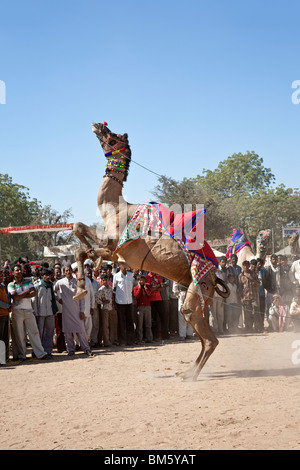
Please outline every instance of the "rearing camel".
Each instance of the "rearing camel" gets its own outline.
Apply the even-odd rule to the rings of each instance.
[[[162,222],[156,218],[157,230],[153,230],[146,225],[159,213],[155,204],[143,205],[128,204],[122,196],[123,181],[126,181],[131,157],[131,152],[127,134],[122,135],[112,133],[105,124],[98,123],[93,125],[93,131],[98,138],[107,158],[106,172],[98,194],[98,207],[105,225],[105,231],[101,232],[79,223],[74,224],[73,232],[81,242],[81,246],[75,251],[75,256],[78,266],[78,283],[77,292],[73,299],[78,299],[86,295],[83,265],[85,259],[90,258],[99,266],[103,259],[125,264],[132,269],[151,271],[179,283],[188,288],[182,311],[186,321],[191,324],[202,345],[201,352],[192,368],[185,373],[178,374],[185,380],[196,380],[200,371],[218,344],[218,340],[210,328],[203,313],[212,301],[215,290],[224,298],[229,295],[229,290],[223,282],[216,277],[217,261],[210,247],[205,241],[201,245],[200,256],[194,251],[188,251],[183,246],[188,239],[179,241],[170,235],[170,227],[166,228]],[[92,248],[92,241],[99,248]],[[199,281],[195,282],[195,271]],[[194,226],[189,235],[194,231]],[[222,286],[221,290],[218,285]]]

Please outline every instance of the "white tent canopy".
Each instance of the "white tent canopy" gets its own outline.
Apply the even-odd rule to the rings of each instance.
[[[285,247],[279,251],[275,253],[277,254],[275,255],[287,255],[285,256],[291,255],[291,253],[290,246],[287,246]]]
[[[222,256],[225,256],[225,253],[223,253],[213,248],[212,249],[216,257],[218,258]]]
[[[60,246],[55,246],[49,247],[45,246],[44,249],[44,257],[59,257],[70,256],[74,255],[74,251],[78,245],[62,245]]]

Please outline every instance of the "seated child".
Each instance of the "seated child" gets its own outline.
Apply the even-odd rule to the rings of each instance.
[[[269,309],[269,321],[274,331],[281,332],[285,330],[288,325],[286,323],[288,311],[288,309],[287,305],[282,304],[282,300],[280,295],[278,294],[274,294],[272,298],[272,304],[270,308]]]
[[[296,294],[294,297],[292,302],[290,306],[290,314],[291,320],[294,326],[294,328],[296,331],[300,331],[300,294]]]

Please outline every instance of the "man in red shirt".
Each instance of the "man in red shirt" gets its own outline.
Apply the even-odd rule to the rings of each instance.
[[[151,297],[152,293],[150,287],[145,282],[145,276],[138,276],[138,285],[133,288],[133,294],[137,301],[137,336],[138,342],[142,342],[144,335],[144,329],[145,331],[145,337],[147,344],[153,341],[152,327],[151,302]]]
[[[164,308],[163,302],[160,293],[164,287],[163,286],[163,282],[160,276],[156,273],[150,272],[145,279],[145,283],[149,285],[152,293],[151,298],[151,309],[153,325],[153,332],[154,340],[156,341],[169,339],[169,329],[167,313]]]

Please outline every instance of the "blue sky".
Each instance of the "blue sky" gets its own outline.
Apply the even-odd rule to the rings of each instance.
[[[295,1],[242,1],[152,0],[148,3],[135,0],[63,0],[47,2],[43,0],[0,1],[0,79],[6,85],[6,104],[0,104],[0,139],[1,173],[9,173],[14,182],[29,187],[31,196],[61,212],[70,208],[74,216],[73,220],[91,224],[98,221],[96,198],[105,170],[105,159],[97,139],[91,130],[91,123],[106,121],[113,132],[129,134],[133,160],[156,172],[179,180],[200,174],[204,168],[214,170],[219,162],[236,152],[255,151],[276,176],[276,185],[282,183],[291,188],[299,187],[299,150],[300,104],[292,103],[292,82],[300,80],[299,59],[299,25],[300,3]],[[132,163],[123,194],[129,203],[141,203],[153,200],[152,192],[158,181],[155,175]]]

